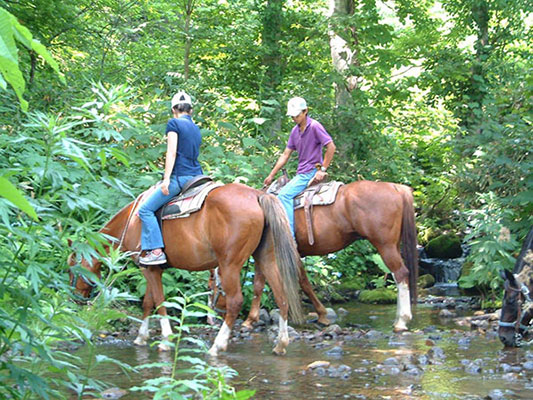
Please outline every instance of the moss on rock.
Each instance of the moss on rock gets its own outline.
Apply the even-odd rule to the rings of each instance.
[[[418,279],[418,287],[421,288],[427,288],[433,286],[435,283],[435,278],[430,274],[423,274],[425,275],[421,275]]]
[[[450,234],[445,234],[438,237],[429,241],[425,249],[427,256],[431,258],[448,259],[461,257],[462,253],[461,242],[457,236]]]
[[[397,295],[395,291],[391,289],[383,288],[371,290],[361,290],[359,297],[359,301],[364,303],[383,304],[391,304],[396,302]]]

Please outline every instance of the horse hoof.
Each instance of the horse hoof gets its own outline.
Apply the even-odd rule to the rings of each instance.
[[[161,352],[167,352],[171,350],[171,348],[170,346],[166,344],[160,343],[158,346],[158,351]]]
[[[247,331],[251,331],[253,328],[253,322],[246,320],[241,326],[241,330]]]
[[[394,327],[393,330],[395,333],[400,333],[408,331],[408,328],[406,327]]]
[[[133,343],[136,345],[140,346],[144,346],[148,344],[147,343],[146,340],[140,337],[137,337],[134,341]]]
[[[329,326],[331,323],[331,321],[325,317],[320,317],[317,321],[317,323],[323,326]]]
[[[282,356],[286,354],[286,349],[284,348],[278,348],[278,346],[277,346],[273,349],[273,353],[278,356]]]
[[[218,356],[218,352],[215,346],[214,346],[210,348],[208,352],[209,356],[213,357],[217,357]]]

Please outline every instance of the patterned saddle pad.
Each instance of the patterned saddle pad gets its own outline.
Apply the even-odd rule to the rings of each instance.
[[[337,181],[330,181],[332,182],[321,183],[317,185],[313,185],[305,189],[304,191],[294,198],[294,210],[304,207],[305,199],[308,196],[312,196],[311,201],[311,205],[328,205],[334,203],[337,193],[339,189],[344,183]]]
[[[191,214],[201,209],[204,202],[209,192],[218,187],[223,186],[221,182],[208,181],[198,186],[192,188],[183,193],[181,193],[172,199],[164,206],[163,206],[161,219],[164,220],[189,217]]]

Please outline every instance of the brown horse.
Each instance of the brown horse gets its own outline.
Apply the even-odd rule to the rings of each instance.
[[[313,245],[309,244],[307,227],[303,208],[295,210],[295,233],[300,256],[315,255],[325,255],[342,249],[358,239],[367,239],[378,251],[387,267],[392,273],[398,289],[397,312],[393,330],[398,332],[407,330],[407,324],[412,318],[410,302],[416,304],[417,295],[416,282],[418,275],[418,264],[415,219],[411,189],[404,185],[385,182],[357,181],[340,187],[335,202],[330,205],[313,207],[312,224],[315,241]],[[254,295],[248,317],[244,323],[248,328],[258,321],[261,295],[265,284],[265,277],[260,270],[255,272],[254,283]],[[319,317],[318,322],[327,325],[326,309],[317,298],[302,266],[299,284],[311,301]]]
[[[287,324],[289,308],[292,316],[298,323],[301,319],[301,304],[298,294],[297,279],[301,263],[291,237],[290,229],[280,202],[277,198],[241,184],[229,184],[212,190],[207,197],[203,208],[189,217],[164,221],[162,227],[166,253],[169,267],[197,271],[212,269],[215,265],[219,266],[221,286],[226,295],[227,311],[224,321],[209,352],[214,356],[227,348],[230,333],[243,302],[240,281],[240,272],[244,263],[252,254],[257,261],[256,267],[270,284],[281,315],[279,326],[278,342],[273,351],[277,354],[284,354],[289,342]],[[141,223],[136,214],[140,201],[131,203],[118,212],[100,231],[117,240],[112,245],[123,251],[131,251],[139,254]],[[153,309],[164,303],[164,294],[161,280],[163,269],[159,266],[152,266],[142,269],[147,285],[143,303],[143,321],[135,344],[144,345],[149,337],[148,322]],[[168,350],[169,346],[164,342],[172,333],[165,306],[157,309],[161,317],[161,327],[163,340],[159,346],[160,350]],[[92,290],[91,282],[84,279],[75,279],[71,271],[71,281],[78,292],[86,298]],[[101,262],[96,259],[88,260],[82,259],[80,264],[100,277]],[[69,266],[76,265],[76,255],[72,253],[69,259]]]

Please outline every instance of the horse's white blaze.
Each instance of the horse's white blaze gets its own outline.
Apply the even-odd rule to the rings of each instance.
[[[146,341],[149,337],[149,317],[148,317],[143,320],[137,337],[134,342],[135,344],[140,345],[145,345]]]
[[[160,321],[161,327],[162,337],[165,339],[169,337],[172,333],[172,331],[169,320],[168,318],[161,318],[161,323]]]
[[[229,338],[231,333],[231,329],[227,326],[226,322],[224,322],[216,337],[214,342],[212,346],[209,351],[209,355],[216,356],[219,350],[225,351],[227,347]]]
[[[397,309],[396,320],[394,326],[395,330],[407,330],[407,324],[412,318],[410,303],[410,299],[408,283],[401,282],[397,284],[398,292],[397,305]]]

